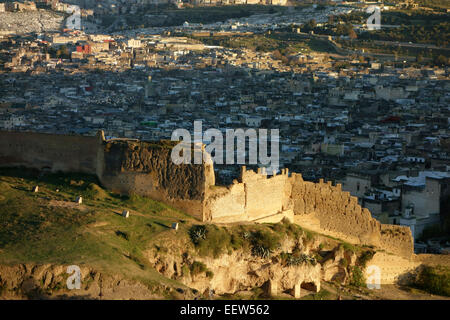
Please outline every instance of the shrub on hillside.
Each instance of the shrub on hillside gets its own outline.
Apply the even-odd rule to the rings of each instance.
[[[96,200],[103,200],[108,197],[108,195],[106,191],[96,184],[95,183],[92,183],[88,184],[83,193],[83,197],[87,199]]]
[[[301,254],[297,254],[282,252],[280,255],[281,260],[283,265],[288,266],[298,266],[304,263],[310,263],[311,265],[315,265],[317,264],[317,260],[315,258],[302,253]]]
[[[352,267],[351,268],[351,272],[350,285],[356,286],[359,287],[365,286],[366,283],[363,272],[362,271],[358,266],[354,266]]]
[[[192,226],[189,230],[189,235],[191,239],[194,244],[198,244],[201,240],[205,240],[206,238],[206,233],[207,231],[205,226],[203,225],[194,225],[196,226]]]
[[[367,262],[371,260],[375,253],[375,251],[370,250],[366,250],[368,251],[365,251],[359,256],[357,261],[359,265],[363,268],[365,268],[367,264]]]
[[[436,295],[450,296],[450,268],[448,267],[440,266],[436,267],[424,266],[419,272],[415,280],[414,285],[420,289]]]
[[[188,265],[183,265],[181,269],[182,271],[182,276],[185,277],[189,275],[190,275],[190,269]]]
[[[191,264],[190,269],[190,274],[193,276],[195,276],[199,274],[203,273],[207,271],[207,268],[205,264],[201,262],[197,261],[195,261]]]
[[[252,255],[259,256],[263,258],[268,258],[274,250],[276,250],[280,245],[280,237],[276,234],[269,231],[263,230],[259,230],[252,233],[251,239],[252,247]]]
[[[355,253],[357,252],[357,248],[353,245],[349,243],[345,242],[344,241],[341,245],[344,250],[347,251],[352,252],[350,253]]]
[[[128,241],[130,237],[130,236],[129,232],[125,232],[118,230],[114,233],[118,236]]]
[[[196,247],[200,256],[208,256],[216,258],[232,249],[231,236],[229,232],[225,228],[212,225],[207,226],[199,225],[198,226],[194,226],[190,229],[189,233],[192,241]]]
[[[299,226],[295,224],[290,222],[288,218],[283,218],[283,220],[279,223],[273,225],[272,228],[273,231],[281,235],[284,234],[291,238],[297,239],[303,235],[304,233],[303,229]]]

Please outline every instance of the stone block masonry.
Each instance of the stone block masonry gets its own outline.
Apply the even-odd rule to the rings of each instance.
[[[287,169],[282,170],[281,174],[268,178],[263,172],[257,173],[242,167],[240,179],[227,188],[223,187],[209,193],[205,203],[205,219],[214,222],[220,222],[269,221],[267,217],[279,217],[280,221],[284,216],[292,220],[292,211],[294,221],[298,222],[304,220],[308,222],[306,227],[317,232],[335,237],[354,244],[372,246],[409,259],[413,252],[413,241],[410,229],[406,227],[380,224],[377,220],[372,217],[368,209],[362,208],[358,203],[356,197],[352,197],[348,192],[343,192],[340,184],[333,186],[330,182],[326,183],[322,180],[318,183],[304,181],[301,175],[294,173],[290,175]]]

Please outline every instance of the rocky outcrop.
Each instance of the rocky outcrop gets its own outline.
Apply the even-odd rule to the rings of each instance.
[[[151,250],[147,252],[148,260],[153,267],[164,276],[181,282],[187,286],[195,289],[202,293],[213,292],[218,295],[246,292],[256,288],[262,288],[269,295],[276,295],[284,292],[293,294],[296,289],[298,294],[301,287],[314,292],[319,292],[322,275],[322,269],[320,264],[315,262],[306,260],[294,265],[288,265],[281,259],[280,252],[291,252],[297,245],[292,239],[286,238],[282,243],[281,247],[268,258],[263,258],[253,255],[250,251],[241,249],[222,254],[218,257],[202,257],[195,254],[191,245],[181,241],[176,244],[172,242],[168,251],[163,253],[158,250]],[[302,247],[302,253],[308,257],[313,247],[317,247],[318,243],[314,241]],[[189,268],[195,263],[203,263],[206,269],[193,275]]]
[[[231,293],[250,290],[254,288],[260,288],[269,283],[277,285],[278,292],[282,292],[294,289],[295,285],[301,285],[307,283],[313,284],[316,291],[320,290],[321,269],[320,264],[313,265],[308,263],[305,263],[298,266],[284,266],[277,259],[269,260],[262,259],[239,251],[234,252],[230,255],[224,255],[217,259],[201,259],[212,272],[214,276],[211,280],[204,274],[192,277],[187,277],[185,284],[202,292],[208,289],[213,290],[218,294]]]
[[[8,266],[0,265],[0,298],[3,299],[152,299],[161,298],[162,296],[155,293],[143,284],[137,281],[126,279],[123,276],[117,275],[106,274],[85,266],[80,266],[81,272],[81,285],[80,289],[69,290],[67,286],[67,280],[70,275],[67,272],[67,266],[46,264],[45,265],[25,264]]]

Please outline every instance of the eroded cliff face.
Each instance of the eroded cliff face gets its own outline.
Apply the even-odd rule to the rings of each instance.
[[[322,274],[321,265],[317,263],[313,264],[307,262],[293,266],[285,266],[275,254],[273,258],[263,258],[255,256],[244,250],[238,250],[224,254],[219,257],[202,257],[192,254],[186,254],[186,244],[177,244],[172,243],[165,253],[155,250],[147,251],[148,260],[153,267],[164,276],[181,282],[187,286],[207,294],[211,291],[219,295],[250,291],[256,288],[264,288],[269,290],[269,284],[276,284],[278,293],[291,290],[296,286],[306,285],[311,290],[317,293],[320,289],[320,283]],[[189,268],[194,262],[200,262],[204,264],[210,274],[203,272],[193,275]],[[291,250],[293,245],[288,241],[283,244],[283,250]]]
[[[71,290],[67,288],[67,280],[70,275],[67,272],[67,266],[46,264],[42,265],[30,264],[20,264],[8,266],[0,265],[0,299],[160,299],[164,296],[156,293],[140,282],[124,278],[123,276],[117,275],[106,274],[86,266],[80,266],[81,272],[81,288]],[[186,296],[186,298],[192,298],[192,296]]]
[[[273,252],[270,257],[262,258],[242,249],[227,252],[217,257],[200,256],[193,245],[187,238],[179,237],[176,241],[158,240],[155,244],[155,248],[148,250],[146,254],[149,262],[156,270],[166,277],[176,280],[196,290],[205,297],[214,297],[227,294],[244,294],[258,288],[264,290],[267,296],[276,296],[287,293],[297,298],[310,293],[320,290],[322,281],[335,283],[344,286],[351,285],[365,287],[367,283],[384,285],[397,283],[408,284],[415,279],[418,269],[422,264],[433,265],[448,265],[449,257],[440,257],[436,255],[418,255],[409,259],[396,255],[360,246],[354,246],[320,235],[309,238],[304,236],[300,238],[285,237],[280,248]],[[287,264],[281,257],[280,253],[292,253],[299,250],[303,256],[314,258],[297,264]],[[193,264],[201,262],[205,266],[200,272],[193,274],[190,268]],[[216,295],[209,296],[210,291]]]
[[[271,284],[276,284],[278,292],[293,290],[296,285],[311,284],[311,289],[317,292],[320,290],[321,268],[320,264],[312,265],[307,263],[297,266],[284,266],[276,259],[269,261],[241,252],[235,252],[230,255],[224,255],[218,259],[206,259],[202,260],[214,274],[211,280],[205,275],[187,277],[185,284],[195,288],[202,292],[208,289],[214,290],[217,294],[234,293],[241,291],[248,291],[254,288],[262,288],[266,285]]]

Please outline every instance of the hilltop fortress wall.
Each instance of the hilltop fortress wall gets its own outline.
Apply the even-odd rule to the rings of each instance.
[[[212,165],[176,165],[172,163],[170,156],[172,146],[170,142],[145,142],[121,139],[105,140],[102,130],[95,136],[84,136],[49,134],[25,132],[0,132],[0,167],[23,167],[54,172],[76,172],[96,175],[103,186],[112,191],[122,194],[135,194],[149,197],[167,203],[192,215],[198,219],[203,221],[204,201],[206,185],[214,185],[214,173]]]
[[[54,172],[60,171],[67,172],[76,172],[92,174],[96,174],[97,160],[97,151],[99,143],[99,137],[60,135],[26,132],[0,132],[0,166],[34,168],[40,170],[48,169]]]
[[[213,164],[188,164],[175,165],[171,160],[170,153],[174,144],[169,142],[147,142],[121,139],[105,140],[102,131],[95,137],[73,136],[18,132],[0,132],[0,166],[16,167],[21,166],[43,170],[70,172],[82,172],[96,175],[103,186],[109,190],[123,194],[137,194],[167,203],[192,215],[202,221],[218,223],[241,222],[277,222],[286,217],[311,230],[332,236],[355,244],[370,245],[409,259],[413,251],[413,241],[409,227],[383,225],[371,217],[369,210],[360,207],[356,198],[341,190],[341,186],[322,182],[316,183],[304,181],[300,174],[290,173],[284,168],[280,174],[268,177],[263,170],[257,173],[243,167],[239,179],[234,181],[232,185],[225,187],[215,185]]]
[[[286,217],[300,224],[309,229],[356,244],[374,246],[409,259],[413,252],[413,241],[410,229],[407,227],[382,224],[372,217],[369,210],[361,207],[358,203],[356,197],[350,196],[349,192],[342,191],[340,184],[333,186],[331,182],[325,183],[321,180],[317,183],[304,181],[301,175],[293,172],[290,176],[287,169],[282,170],[281,175],[267,177],[262,170],[258,174],[243,167],[239,181],[235,180],[233,184],[227,187],[218,188],[209,193],[205,203],[205,219],[214,222],[240,222],[244,221],[263,222],[274,222],[279,221]]]
[[[156,143],[125,140],[104,141],[99,150],[99,163],[97,169],[97,174],[102,185],[111,190],[123,194],[136,194],[171,204],[175,207],[189,213],[198,219],[203,221],[205,190],[215,183],[213,165],[181,164],[177,165],[172,162],[171,157],[172,144]]]

